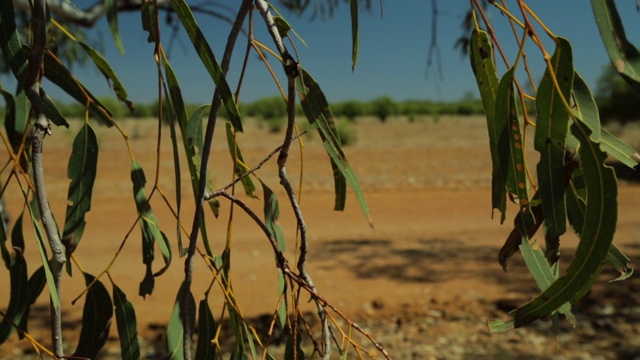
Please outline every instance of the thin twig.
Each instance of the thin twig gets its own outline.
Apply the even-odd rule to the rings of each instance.
[[[286,173],[286,164],[292,139],[292,136],[295,125],[295,99],[296,95],[295,82],[298,75],[299,77],[299,67],[286,48],[283,42],[267,3],[265,0],[255,0],[255,4],[263,18],[269,32],[282,59],[283,66],[288,82],[287,106],[288,122],[281,150],[278,158],[278,162],[280,182],[287,194],[298,223],[298,228],[300,232],[300,254],[297,265],[298,271],[313,293],[317,293],[312,279],[305,266],[308,244],[306,224],[293,189]],[[329,360],[331,351],[331,340],[329,326],[324,307],[321,303],[316,302],[318,315],[322,323],[322,328],[323,348],[321,352],[324,360]]]
[[[295,283],[310,294],[311,298],[318,304],[322,306],[330,309],[338,315],[348,323],[350,327],[354,329],[367,338],[372,345],[387,359],[392,359],[382,345],[375,341],[372,336],[362,329],[359,325],[352,321],[343,313],[325,299],[312,287],[308,283],[302,276],[295,273],[291,270],[285,257],[277,244],[276,240],[272,235],[266,225],[252,209],[242,201],[225,191],[217,191],[209,195],[212,198],[219,197],[223,197],[231,201],[248,215],[260,228],[268,240],[275,254],[277,266],[289,280]]]
[[[271,152],[255,166],[248,170],[239,177],[234,179],[234,180],[218,190],[213,193],[206,193],[204,197],[205,201],[211,200],[217,192],[225,191],[232,187],[254,173],[258,170],[271,159],[274,155],[279,153],[282,149],[282,145],[280,145]],[[292,137],[292,141],[297,139],[308,132],[305,130]]]
[[[192,326],[188,308],[190,291],[193,278],[194,258],[196,245],[203,215],[203,206],[206,189],[207,179],[207,166],[214,135],[217,115],[221,105],[221,96],[217,88],[213,94],[212,104],[206,128],[202,153],[198,189],[198,195],[192,228],[189,241],[189,246],[185,263],[185,275],[182,298],[180,308],[184,331],[183,336],[183,351],[185,359],[191,360],[191,348]],[[222,73],[226,75],[238,35],[240,32],[246,16],[250,9],[251,0],[244,0],[238,11],[235,21],[228,37],[221,65]]]
[[[39,81],[41,75],[46,39],[46,33],[45,29],[46,23],[45,16],[46,0],[34,0],[32,11],[31,28],[33,39],[32,49],[25,79],[25,92],[31,103],[35,117],[32,146],[32,158],[33,174],[37,200],[40,210],[41,220],[49,241],[50,247],[53,255],[49,265],[53,275],[55,285],[56,297],[60,299],[61,280],[62,270],[66,261],[66,257],[64,247],[60,239],[49,205],[44,178],[43,151],[44,137],[51,132],[50,123],[44,112]],[[55,355],[59,357],[63,356],[61,321],[61,310],[59,304],[55,306],[52,299],[51,304],[51,320],[52,342]]]

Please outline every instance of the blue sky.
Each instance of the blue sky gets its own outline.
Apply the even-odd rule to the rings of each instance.
[[[353,99],[367,100],[387,94],[397,100],[416,99],[429,99],[433,101],[446,101],[459,99],[467,92],[478,93],[467,58],[452,46],[462,32],[460,25],[462,16],[469,5],[469,1],[439,1],[438,38],[443,78],[439,80],[434,68],[429,71],[426,66],[431,24],[430,2],[423,0],[386,0],[384,4],[384,15],[381,19],[378,1],[373,1],[373,10],[369,13],[364,10],[360,17],[360,57],[355,71],[351,71],[351,40],[349,10],[348,5],[341,5],[333,19],[309,21],[310,13],[300,17],[282,12],[309,47],[296,40],[302,65],[316,78],[330,101]],[[574,47],[574,64],[595,91],[595,81],[608,60],[598,32],[591,9],[587,2],[579,0],[546,1],[528,1],[533,8],[555,33],[570,39]],[[106,57],[120,77],[134,102],[149,102],[157,97],[157,77],[152,44],[148,44],[137,13],[120,15],[120,30],[123,38],[125,54],[121,57],[113,44],[104,18],[89,34],[95,39],[101,36],[105,41]],[[184,32],[180,32],[170,54],[170,60],[177,73],[186,101],[193,103],[207,103],[212,99],[213,84]],[[252,54],[240,101],[252,101],[265,96],[276,96],[278,92],[263,64]],[[198,23],[207,37],[216,55],[220,59],[230,25],[222,21],[204,16],[198,16]],[[98,96],[110,95],[108,84],[97,70],[89,66],[73,69],[79,79]],[[503,45],[513,61],[516,51],[505,16],[492,8],[490,15],[499,34],[505,35]],[[633,31],[639,15],[635,9],[635,2],[618,2],[630,38],[638,43]],[[235,89],[240,64],[246,44],[245,38],[240,37],[230,72],[230,86]],[[536,49],[529,48],[528,58],[533,66],[534,76],[539,79],[543,73],[542,58]],[[272,42],[263,29],[261,18],[255,17],[256,39],[271,46]],[[48,83],[45,88],[54,98],[65,99],[61,92]],[[167,27],[162,27],[163,42],[168,46],[171,33]],[[16,85],[6,76],[2,76],[3,87],[11,89]],[[239,0],[230,0],[228,15],[232,17]],[[73,1],[81,9],[92,1]],[[271,58],[272,67],[280,69],[279,65]],[[548,51],[553,52],[553,46],[547,41]]]

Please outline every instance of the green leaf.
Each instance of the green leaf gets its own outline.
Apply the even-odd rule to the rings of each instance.
[[[0,5],[0,46],[5,56],[3,60],[7,61],[10,68],[18,82],[22,82],[24,77],[28,62],[27,57],[23,51],[22,46],[15,22],[15,15],[12,1],[3,1]]]
[[[23,333],[28,333],[28,323],[30,308],[36,301],[39,297],[43,290],[47,282],[45,272],[44,266],[40,266],[32,275],[29,279],[27,286],[27,298],[25,306],[26,306],[25,312],[19,325],[19,327]],[[24,337],[22,333],[18,335],[21,340]]]
[[[194,197],[198,198],[198,181],[200,174],[202,164],[201,153],[204,145],[203,122],[203,118],[210,109],[210,105],[203,105],[195,109],[188,120],[185,133],[185,147],[190,160],[190,170],[193,183],[193,187]],[[216,219],[219,215],[219,210],[220,204],[218,199],[215,198],[207,201]],[[204,226],[201,231],[207,253],[211,256],[210,250]],[[213,185],[208,177],[206,184],[206,190],[213,193]],[[209,176],[208,172],[207,177]]]
[[[230,124],[226,123],[227,142],[230,154],[233,161],[235,161],[234,171],[237,177],[242,177],[241,182],[245,191],[248,196],[252,198],[257,198],[254,194],[256,189],[253,182],[249,176],[245,176],[248,172],[248,171],[244,164],[246,164],[238,143],[239,142],[235,141],[233,130]]]
[[[167,358],[178,360],[184,359],[183,348],[183,342],[184,326],[180,314],[182,305],[184,301],[183,296],[183,288],[186,284],[183,282],[178,292],[167,328],[166,343],[166,349],[169,354]],[[190,323],[193,327],[195,323],[195,311],[196,307],[193,295],[189,293],[187,308],[189,319],[190,317]],[[193,333],[193,329],[191,329],[191,333]]]
[[[28,55],[25,49],[29,47],[21,45],[20,37],[16,29],[14,8],[12,1],[3,1],[0,5],[0,45],[10,68],[20,86],[24,86],[25,71],[28,65]],[[48,118],[55,124],[61,126],[69,127],[69,124],[43,90],[41,88],[41,96],[43,103],[43,109]]]
[[[286,284],[283,272],[278,272],[278,282],[279,294],[283,295],[283,299],[279,306],[277,310],[278,323],[281,330],[284,330],[286,325],[287,319],[287,311]]]
[[[612,282],[624,280],[632,276],[634,271],[630,264],[630,260],[620,249],[615,246],[615,244],[611,244],[611,246],[607,254],[607,262],[613,266],[620,274],[617,278],[609,281]]]
[[[65,222],[62,238],[63,243],[67,251],[67,256],[71,255],[75,250],[81,239],[86,223],[85,218],[85,214],[90,211],[91,205],[92,191],[97,171],[98,151],[98,145],[96,136],[91,126],[85,123],[76,136],[74,142],[68,165],[67,175],[71,182],[69,186]]]
[[[540,154],[540,160],[537,167],[539,188],[545,218],[547,254],[556,254],[559,246],[559,237],[566,232],[566,207],[564,195],[565,142],[568,132],[569,115],[563,103],[563,98],[569,103],[574,74],[571,45],[565,38],[558,38],[555,52],[551,59],[552,68],[547,68],[539,87],[536,98],[537,120],[534,141],[534,147]],[[556,77],[560,92],[556,89],[552,76]]]
[[[9,304],[5,312],[5,316],[0,323],[0,344],[4,343],[15,330],[14,324],[16,325],[20,324],[27,313],[28,308],[31,304],[28,301],[28,284],[27,263],[23,256],[24,252],[24,240],[22,230],[22,214],[18,219],[12,231],[12,247],[14,250],[13,254],[9,254],[5,246],[5,237],[4,228],[0,236],[3,256],[10,278]]]
[[[574,175],[574,179],[570,187],[570,191],[566,191],[568,219],[570,224],[578,236],[581,236],[581,232],[584,226],[584,221],[586,204],[584,200],[586,197],[586,190],[584,187],[584,181],[578,181]],[[607,254],[607,262],[613,266],[620,274],[618,278],[612,280],[610,282],[624,280],[630,277],[633,273],[633,269],[630,265],[630,259],[619,249],[612,243]]]
[[[637,90],[640,91],[640,53],[636,47],[627,39],[623,25],[619,15],[614,1],[610,0],[591,0],[592,7],[598,26],[599,31],[612,63],[620,75]]]
[[[175,127],[176,123],[172,117],[169,125],[172,150],[172,154],[174,162],[173,166],[174,170],[175,191],[176,195],[176,237],[178,242],[179,256],[182,257],[187,254],[188,248],[183,246],[182,241],[181,219],[182,197],[181,185],[182,183],[181,178],[180,155],[178,149],[178,144],[177,133]]]
[[[275,23],[281,38],[289,37],[288,33],[292,28],[292,27],[283,17],[279,16],[274,16],[273,19]]]
[[[112,127],[112,112],[104,105],[83,85],[75,77],[60,60],[49,52],[45,52],[44,57],[45,77],[59,87],[78,102],[83,105],[88,105],[92,112],[100,121],[104,125]],[[48,106],[53,106],[53,103],[49,100],[52,103]],[[52,119],[58,126],[59,125]]]
[[[167,58],[162,59],[165,70],[168,87],[169,101],[170,108],[174,109],[181,130],[183,146],[188,160],[188,165],[194,199],[198,198],[200,169],[201,162],[200,153],[203,147],[202,120],[202,116],[210,109],[209,105],[199,106],[188,118],[181,91],[180,86],[173,70]],[[205,223],[203,221],[200,230],[206,252],[209,257],[213,258],[213,254],[208,240],[208,236]],[[219,199],[213,199],[208,202],[216,218],[219,214],[214,205],[219,203]],[[212,192],[212,186],[208,178],[207,181],[207,190]]]
[[[5,221],[2,219],[0,219],[0,253],[6,268],[7,268],[9,271],[12,265],[13,257],[9,252],[7,248],[6,244],[8,229],[5,228]],[[14,231],[16,231],[15,226],[14,227]],[[22,230],[20,227],[20,233]],[[1,183],[0,186],[1,188]]]
[[[498,149],[500,156],[500,162],[507,191],[515,196],[520,207],[520,215],[516,219],[521,220],[514,224],[523,235],[527,233],[526,228],[535,223],[528,194],[526,171],[518,113],[513,86],[515,68],[511,68],[504,74],[499,83],[496,94],[495,111],[495,119],[498,139]]]
[[[602,150],[631,168],[635,168],[635,167],[640,159],[640,155],[630,146],[619,139],[606,130],[603,129],[601,135],[601,146]]]
[[[114,0],[105,0],[105,4],[107,20],[109,25],[110,31],[116,46],[121,56],[124,54],[124,50],[121,37],[120,36],[118,28],[118,9],[117,7],[118,1]]]
[[[111,66],[103,56],[91,47],[83,42],[78,42],[92,60],[96,66],[105,77],[107,80],[112,82],[113,89],[117,97],[121,101],[123,101],[131,113],[133,110],[133,106],[130,100],[128,100],[128,95],[124,86]]]
[[[591,140],[595,142],[599,142],[601,137],[601,127],[599,114],[596,102],[587,84],[577,71],[574,74],[572,93],[574,102],[574,106],[573,111],[575,116],[583,122],[591,131]]]
[[[224,74],[201,30],[200,30],[188,5],[184,0],[172,0],[171,2],[173,7],[197,52],[203,64],[209,73],[216,86],[216,90],[220,93],[222,101],[230,118],[230,120],[236,130],[242,132],[243,130],[241,121],[233,95],[228,85]]]
[[[534,248],[525,237],[523,238],[520,246],[520,250],[523,255],[523,258],[536,283],[542,291],[546,290],[557,278],[557,277],[546,259],[543,251],[538,247]],[[568,303],[564,303],[557,311],[564,315],[566,318],[574,327],[576,323],[576,319],[571,310],[571,305]]]
[[[336,197],[335,206],[335,210],[343,210],[345,202],[346,194],[345,188],[341,185],[345,180],[355,193],[358,202],[363,213],[372,227],[373,225],[368,206],[364,197],[364,194],[355,173],[342,150],[335,126],[331,110],[324,94],[319,86],[316,82],[306,70],[302,69],[301,70],[297,80],[297,88],[303,110],[310,124],[317,128],[326,150],[331,160],[334,170],[334,177],[336,185],[335,193]]]
[[[156,24],[158,24],[157,13],[155,10],[155,2],[143,2],[141,9],[141,21],[143,30],[148,32],[147,43],[154,43],[159,37],[157,33],[157,28]]]
[[[352,71],[354,70],[357,62],[359,45],[359,30],[358,17],[359,13],[358,8],[358,0],[350,0],[351,25],[352,35]]]
[[[87,273],[84,273],[85,283],[88,287],[93,281],[93,285],[88,289],[82,315],[82,328],[77,349],[72,356],[94,359],[107,340],[113,315],[113,305],[110,295],[100,280],[94,282],[95,277]]]
[[[250,352],[252,356],[253,359],[258,359],[257,351],[256,350],[255,341],[253,335],[253,334],[250,330],[246,322],[243,321],[241,326],[242,326],[247,338],[247,341],[246,341],[249,346]]]
[[[30,108],[24,91],[19,91],[15,96],[1,88],[0,93],[3,97],[5,101],[5,112],[4,125],[11,148],[14,154],[17,154],[21,149],[24,131],[27,127]],[[22,155],[19,162],[19,165],[25,173],[29,172],[27,159],[29,158],[30,147],[22,148]]]
[[[56,288],[54,279],[52,274],[44,241],[44,237],[39,222],[39,207],[38,209],[34,198],[33,202],[27,202],[26,204],[31,216],[31,220],[37,240],[36,242],[45,273],[46,281],[50,294],[52,306],[56,309],[60,309],[60,300]],[[22,194],[26,197],[26,194]]]
[[[162,61],[165,71],[168,90],[170,108],[172,108],[177,118],[180,127],[183,133],[183,137],[187,126],[187,113],[181,91],[180,85],[173,69],[169,61],[163,53]]]
[[[124,360],[133,360],[140,359],[140,349],[137,334],[137,323],[134,306],[127,298],[126,295],[117,285],[113,284],[113,297],[118,335],[120,341],[121,357]]]
[[[152,210],[145,193],[144,187],[146,180],[143,169],[137,161],[132,160],[131,171],[131,178],[133,185],[133,191],[138,213],[141,216],[139,222],[142,233],[143,262],[146,266],[146,274],[140,288],[140,296],[145,296],[152,293],[153,287],[149,288],[153,280],[149,278],[152,273],[155,276],[159,276],[169,267],[171,260],[171,250],[169,242],[166,236],[158,227],[158,221]],[[154,274],[152,271],[152,264],[155,257],[154,252],[154,244],[158,244],[160,250],[164,260],[164,267]]]
[[[305,354],[301,346],[302,341],[301,340],[301,334],[296,327],[296,331],[293,335],[291,330],[289,331],[286,337],[286,341],[284,359],[287,360],[305,360]]]
[[[580,233],[580,241],[566,274],[555,282],[534,300],[515,310],[514,317],[514,327],[523,326],[535,320],[548,316],[566,302],[573,303],[579,299],[590,289],[600,272],[602,264],[606,258],[612,241],[617,219],[617,185],[614,170],[603,164],[607,155],[599,149],[598,144],[594,143],[589,139],[590,133],[587,127],[576,121],[571,128],[572,133],[580,142],[579,154],[581,159],[588,200],[586,204],[584,224]]]
[[[276,241],[281,252],[284,252],[286,248],[286,243],[284,237],[284,232],[281,226],[278,222],[279,216],[280,216],[278,200],[273,192],[264,182],[260,181],[262,185],[264,194],[264,208],[265,223],[271,235]]]
[[[507,164],[502,164],[498,145],[501,137],[505,136],[507,123],[505,122],[498,124],[496,117],[496,97],[498,86],[498,79],[493,58],[493,49],[487,33],[481,30],[472,33],[469,53],[472,67],[480,93],[486,118],[489,136],[489,140],[492,162],[492,209],[498,209],[501,213],[501,223],[504,222],[506,215],[506,187],[503,167]]]
[[[216,347],[212,342],[216,335],[217,329],[213,316],[206,298],[200,301],[198,309],[198,337],[195,360],[200,360],[215,359],[217,355]]]
[[[277,28],[282,38],[287,37],[291,38],[289,32],[293,33],[300,42],[305,46],[308,46],[302,37],[295,31],[288,21],[287,21],[273,4],[272,2],[269,2],[269,8],[278,16],[273,16]]]

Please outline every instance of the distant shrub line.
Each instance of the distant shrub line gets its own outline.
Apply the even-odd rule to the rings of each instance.
[[[473,115],[484,114],[481,101],[477,99],[467,99],[451,102],[436,102],[428,100],[409,100],[397,102],[390,97],[386,96],[367,101],[351,100],[333,103],[331,109],[336,117],[352,120],[362,116],[373,116],[384,122],[393,116],[406,116],[411,120],[415,120],[419,116],[458,115]],[[280,97],[269,97],[260,99],[250,103],[240,103],[239,110],[242,115],[256,118],[267,121],[271,130],[278,131],[284,124],[284,119],[286,115],[285,103]],[[158,116],[158,100],[149,103],[134,103],[134,113],[129,112],[125,105],[120,103],[113,98],[100,98],[101,102],[111,111],[116,119],[124,117],[143,118]],[[66,104],[58,101],[56,104],[61,112],[69,118],[81,118],[85,116],[85,108],[79,104]],[[189,114],[202,104],[187,104],[187,110]],[[168,106],[163,103],[163,114],[168,114]],[[297,114],[303,115],[302,110],[298,105]],[[4,108],[0,108],[0,116],[4,117]],[[226,115],[221,111],[220,116]]]

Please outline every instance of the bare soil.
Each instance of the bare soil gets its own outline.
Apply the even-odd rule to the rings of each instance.
[[[550,321],[540,321],[529,327],[499,334],[490,334],[485,324],[489,319],[507,318],[507,312],[533,298],[538,290],[518,255],[512,259],[508,273],[503,272],[497,261],[497,253],[511,229],[512,213],[501,226],[498,214],[492,219],[490,200],[490,159],[485,121],[479,117],[460,118],[440,117],[437,122],[428,117],[409,124],[405,119],[392,119],[385,124],[362,118],[356,124],[358,142],[345,150],[362,183],[375,227],[371,229],[351,194],[345,212],[333,212],[332,168],[317,135],[303,135],[304,150],[293,149],[287,172],[297,185],[303,168],[301,201],[310,240],[308,267],[320,294],[374,337],[394,359],[526,359],[543,358],[574,359],[640,359],[640,282],[636,275],[623,282],[607,283],[617,275],[607,266],[593,290],[573,308],[579,321],[575,329],[561,321],[556,330]],[[136,295],[145,271],[129,173],[131,158],[122,136],[113,128],[96,127],[100,148],[99,168],[88,225],[74,260],[86,272],[97,275],[109,268],[109,275],[135,305],[144,358],[163,358],[163,334],[183,273],[183,259],[178,257],[175,218],[162,197],[176,210],[176,190],[168,127],[162,127],[160,136],[155,122],[126,120],[120,124],[128,136],[134,158],[145,168],[148,195],[157,179],[158,188],[153,195],[152,207],[173,245],[174,262],[166,273],[157,278],[154,294],[144,299]],[[232,250],[232,282],[244,316],[259,330],[267,326],[278,301],[277,271],[269,244],[255,224],[236,207],[230,239]],[[70,130],[56,129],[45,145],[46,171],[52,205],[58,221],[64,218],[68,183],[66,167],[74,135],[81,123],[75,122]],[[637,216],[640,188],[632,171],[630,179],[620,181],[618,226],[615,241],[637,265],[640,259],[640,221]],[[65,323],[64,332],[70,354],[76,346],[83,301],[72,302],[85,288],[77,266],[72,278],[65,275],[62,300]],[[245,133],[238,135],[246,163],[251,167],[280,144],[282,134],[273,134],[249,121]],[[257,173],[278,195],[290,259],[295,258],[295,221],[278,181],[274,158]],[[215,189],[230,182],[232,170],[222,124],[217,131],[210,171]],[[214,253],[220,253],[226,240],[229,203],[222,201],[220,219],[207,214],[206,221]],[[31,315],[30,332],[41,343],[48,345],[48,297],[41,295]],[[14,336],[0,348],[1,359],[34,357],[29,343]],[[183,170],[181,223],[189,230],[193,203],[187,170]],[[199,258],[193,294],[198,302],[211,281],[211,274]],[[637,125],[613,130],[638,148],[640,135]],[[568,265],[577,240],[568,234],[562,242],[562,264]],[[21,195],[15,183],[5,198],[16,219]],[[9,295],[8,273],[0,272],[0,305],[7,306]],[[27,258],[37,264],[39,258],[31,232],[27,231]],[[117,343],[110,340],[101,358],[118,359]],[[236,194],[262,215],[262,201],[248,199],[239,188]],[[209,297],[213,309],[220,309],[220,289],[216,286]],[[383,358],[364,338],[357,339],[375,358]],[[163,260],[157,258],[154,269],[160,269]],[[124,248],[108,267],[121,244]],[[311,324],[313,307],[307,307]],[[117,336],[114,322],[110,337]],[[108,277],[101,278],[110,290]]]

